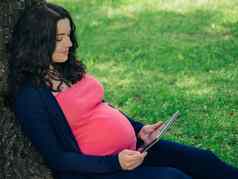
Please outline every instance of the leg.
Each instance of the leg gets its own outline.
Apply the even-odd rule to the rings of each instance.
[[[177,169],[169,167],[161,167],[145,166],[141,166],[131,171],[121,171],[109,174],[97,174],[90,177],[90,178],[95,179],[93,178],[102,179],[190,179],[192,178],[186,175],[182,172]]]
[[[212,152],[176,143],[167,141],[160,141],[159,143],[152,147],[147,156],[144,162],[144,165],[155,166],[168,166],[176,168],[191,176],[195,179],[212,179],[210,178],[222,179],[226,178],[233,179],[238,179],[238,170],[235,168],[226,164],[214,155]]]

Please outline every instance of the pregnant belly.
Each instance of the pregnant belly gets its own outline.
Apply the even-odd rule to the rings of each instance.
[[[119,111],[109,106],[105,103],[101,103],[93,112],[91,116],[86,119],[80,119],[83,125],[82,124],[74,134],[82,153],[90,155],[104,156],[114,154],[120,153],[119,152],[124,149],[131,149],[136,150],[136,136],[134,130],[132,126],[126,117]]]

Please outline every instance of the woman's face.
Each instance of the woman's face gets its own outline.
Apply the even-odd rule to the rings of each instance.
[[[64,19],[60,19],[57,23],[56,43],[56,46],[54,51],[52,55],[52,59],[54,63],[62,63],[66,61],[67,61],[69,52],[69,48],[73,45],[72,44],[70,37],[71,28],[70,25],[70,21],[66,18]]]

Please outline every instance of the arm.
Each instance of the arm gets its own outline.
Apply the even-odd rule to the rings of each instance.
[[[49,121],[54,120],[45,110],[45,106],[41,102],[38,92],[35,90],[31,89],[29,90],[25,90],[22,94],[17,96],[16,105],[16,116],[20,123],[23,131],[30,139],[32,143],[46,160],[50,168],[59,171],[70,171],[86,173],[104,173],[116,171],[121,170],[117,155],[113,156],[109,156],[101,157],[84,155],[78,152],[68,152],[64,151],[63,146],[60,144],[54,131],[54,128]]]

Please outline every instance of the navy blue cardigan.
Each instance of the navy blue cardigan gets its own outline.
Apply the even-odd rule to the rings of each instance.
[[[20,124],[24,133],[31,141],[33,145],[45,159],[55,178],[60,179],[86,178],[86,176],[93,174],[99,174],[115,172],[121,170],[117,155],[103,156],[91,156],[82,154],[78,146],[62,111],[55,98],[48,87],[34,88],[30,83],[21,88],[16,97],[15,109],[16,117]],[[131,123],[136,133],[137,134],[143,125],[126,116]]]

